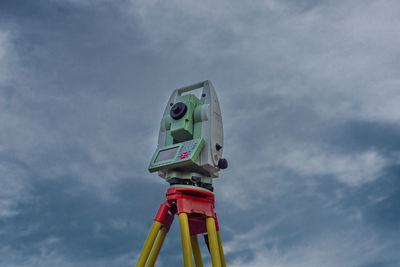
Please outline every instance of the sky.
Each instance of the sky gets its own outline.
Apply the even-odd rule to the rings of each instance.
[[[82,267],[91,266],[134,266],[159,205],[164,201],[168,184],[155,174],[149,174],[147,167],[156,147],[160,120],[169,97],[174,89],[209,79],[215,86],[220,103],[224,125],[224,156],[230,164],[214,182],[217,212],[228,266],[315,267],[385,267],[400,266],[400,59],[400,3],[396,1],[318,1],[312,0],[222,1],[38,0],[34,1],[2,0],[0,4],[0,165],[0,266]],[[175,219],[155,266],[183,266],[178,223]],[[212,266],[205,245],[200,243],[206,266]]]

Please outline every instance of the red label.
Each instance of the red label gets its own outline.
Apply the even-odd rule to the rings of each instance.
[[[181,153],[179,157],[182,159],[188,156],[188,152],[185,152]]]

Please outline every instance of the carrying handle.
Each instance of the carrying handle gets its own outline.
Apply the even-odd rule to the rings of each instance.
[[[180,96],[181,96],[183,92],[184,93],[198,89],[204,87],[205,83],[210,81],[208,80],[201,82],[191,85],[181,88],[177,89],[176,92],[177,90],[177,95]]]

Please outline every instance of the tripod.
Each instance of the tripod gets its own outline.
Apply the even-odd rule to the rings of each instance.
[[[222,244],[219,232],[219,227],[216,215],[214,211],[214,194],[208,191],[196,188],[180,186],[181,187],[172,187],[168,189],[166,194],[167,200],[160,206],[137,263],[135,267],[154,266],[161,247],[173,221],[175,213],[179,218],[183,257],[184,267],[193,267],[192,250],[196,267],[203,267],[200,249],[197,237],[197,234],[208,233],[208,246],[213,267],[226,267]]]

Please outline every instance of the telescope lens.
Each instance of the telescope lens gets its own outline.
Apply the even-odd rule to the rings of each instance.
[[[181,118],[185,115],[187,110],[187,106],[183,103],[181,102],[177,102],[179,103],[174,104],[171,109],[170,111],[170,115],[173,119],[177,120]]]

